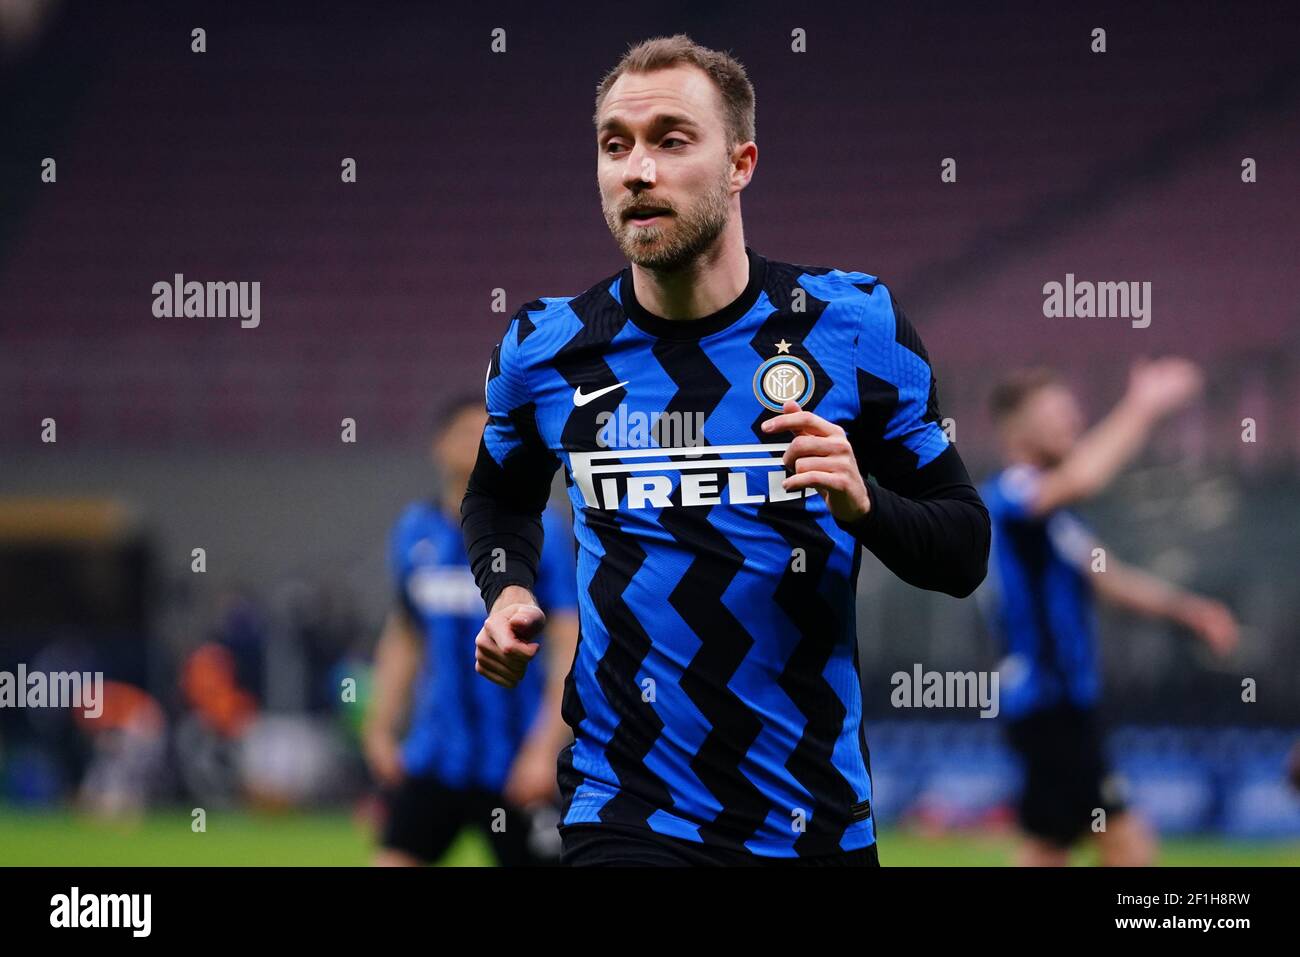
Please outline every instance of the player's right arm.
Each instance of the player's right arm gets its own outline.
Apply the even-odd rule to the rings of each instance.
[[[412,686],[422,658],[422,643],[418,629],[404,610],[399,608],[389,614],[376,646],[374,676],[374,697],[364,725],[363,740],[367,761],[377,780],[390,787],[398,783],[403,775],[400,739],[402,725],[408,710]]]
[[[485,388],[488,419],[461,509],[463,534],[468,558],[489,615],[476,639],[476,670],[483,676],[508,688],[517,684],[540,645],[530,639],[541,631],[546,620],[532,592],[541,559],[543,539],[542,514],[549,497],[551,479],[560,464],[538,433],[533,404],[520,351],[518,328],[524,310],[514,316],[490,363]]]
[[[1092,574],[1091,580],[1098,595],[1110,604],[1136,614],[1166,620],[1182,626],[1218,655],[1228,655],[1239,643],[1239,626],[1230,609],[1217,600],[1186,590],[1137,568],[1116,560],[1112,554],[1108,556],[1105,571]]]
[[[1128,390],[1113,410],[1082,437],[1061,464],[1040,474],[1035,493],[1026,508],[1033,515],[1045,515],[1059,508],[1091,497],[1101,492],[1138,453],[1145,444],[1154,426],[1163,418],[1187,404],[1200,392],[1203,378],[1198,367],[1188,360],[1171,357],[1135,364],[1131,370]]]

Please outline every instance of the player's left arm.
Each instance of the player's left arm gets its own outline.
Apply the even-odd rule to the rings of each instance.
[[[1186,628],[1218,655],[1228,655],[1239,642],[1239,626],[1230,609],[1219,601],[1191,592],[1135,567],[1119,561],[1108,553],[1104,571],[1096,571],[1090,575],[1096,594],[1107,603],[1139,615],[1171,621]]]
[[[783,460],[792,475],[783,482],[787,490],[818,488],[835,519],[901,579],[915,586],[966,598],[985,578],[990,544],[990,517],[961,459],[939,425],[937,388],[925,348],[883,284],[870,297],[856,347],[860,413],[847,429],[787,402],[782,413],[762,425],[766,432],[792,431],[796,435]]]
[[[520,349],[519,323],[528,313],[523,306],[512,319],[506,334],[493,352],[485,385],[488,419],[461,507],[463,538],[472,571],[488,612],[483,628],[475,639],[477,673],[504,687],[515,687],[541,646],[531,639],[543,630],[546,618],[532,591],[543,549],[544,530],[542,516],[559,462],[540,437]]]

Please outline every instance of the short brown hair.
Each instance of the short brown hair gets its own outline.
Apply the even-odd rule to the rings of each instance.
[[[1029,398],[1043,388],[1062,383],[1059,375],[1053,370],[1041,367],[1019,370],[1009,374],[995,385],[990,395],[989,409],[994,421],[1000,423],[1020,409]]]
[[[647,73],[681,64],[693,65],[706,72],[720,93],[723,105],[729,147],[753,140],[755,135],[755,96],[753,87],[742,64],[727,53],[713,50],[697,44],[684,33],[667,37],[657,37],[630,47],[616,66],[604,76],[597,88],[594,122],[598,122],[599,110],[612,85],[625,73]]]

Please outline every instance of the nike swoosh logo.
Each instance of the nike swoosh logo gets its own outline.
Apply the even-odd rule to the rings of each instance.
[[[583,395],[581,387],[575,389],[573,397],[574,406],[581,407],[598,398],[608,393],[627,385],[630,380],[626,380],[610,386],[602,388],[593,392]]]

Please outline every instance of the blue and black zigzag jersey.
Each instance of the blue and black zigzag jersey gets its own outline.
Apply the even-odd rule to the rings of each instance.
[[[519,748],[536,720],[545,685],[544,667],[530,668],[521,684],[511,691],[481,679],[475,671],[475,638],[483,623],[481,598],[469,566],[459,526],[434,502],[415,502],[402,513],[390,536],[390,564],[397,587],[397,601],[424,638],[424,655],[414,688],[408,732],[402,744],[403,764],[412,775],[435,778],[451,789],[479,788],[500,792]],[[535,588],[539,603],[547,613],[576,610],[572,551],[566,522],[548,510],[544,515],[546,544]]]
[[[1004,657],[999,666],[1001,714],[1011,720],[1064,703],[1087,709],[1096,705],[1100,695],[1100,678],[1094,630],[1091,578],[1087,568],[1097,541],[1091,530],[1068,509],[1059,509],[1047,515],[1033,515],[1030,508],[1042,478],[1039,471],[1027,465],[1014,465],[991,477],[982,488],[993,526],[990,575],[979,597]]]
[[[487,383],[489,421],[462,511],[471,562],[488,606],[507,583],[529,584],[539,547],[530,527],[555,468],[562,463],[575,520],[581,637],[563,705],[576,740],[559,759],[565,825],[590,824],[643,828],[685,840],[777,857],[829,854],[872,844],[871,790],[857,665],[854,592],[861,542],[908,582],[965,595],[984,577],[989,519],[940,424],[934,379],[923,345],[885,287],[871,275],[769,261],[749,249],[750,283],[731,305],[706,318],[675,322],[651,315],[636,302],[630,268],[575,297],[536,300],[517,312],[491,359]],[[868,485],[873,509],[852,526],[834,520],[820,494],[784,491],[782,456],[792,437],[759,430],[789,399],[846,429]],[[488,555],[498,546],[511,553],[507,574],[493,574]]]

